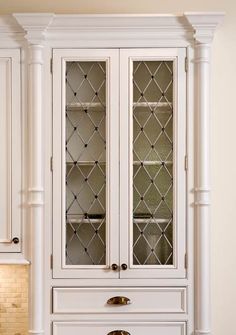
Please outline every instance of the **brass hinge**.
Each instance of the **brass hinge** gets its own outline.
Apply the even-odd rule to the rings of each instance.
[[[53,269],[53,255],[51,253],[50,258],[50,268]]]
[[[189,156],[185,155],[184,165],[186,172],[188,169],[188,157]]]
[[[188,260],[187,253],[185,253],[185,257],[184,262],[185,269],[189,268],[188,267]]]
[[[188,59],[189,58],[185,57],[185,72],[188,72]]]
[[[51,57],[50,62],[50,72],[53,73],[53,59]]]
[[[53,157],[51,157],[50,160],[50,170],[53,171]]]

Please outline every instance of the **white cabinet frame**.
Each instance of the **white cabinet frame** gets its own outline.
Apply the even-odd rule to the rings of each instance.
[[[117,238],[119,227],[119,211],[118,207],[119,203],[119,130],[117,126],[119,123],[119,102],[118,98],[119,90],[118,82],[119,72],[119,50],[95,49],[91,50],[87,49],[80,50],[66,49],[54,49],[53,60],[53,99],[54,103],[53,110],[53,189],[53,254],[54,258],[53,275],[57,278],[118,278],[119,273],[111,270],[109,265],[119,262],[119,242]],[[65,107],[66,103],[65,98],[65,65],[67,61],[101,61],[106,62],[106,140],[107,144],[106,155],[106,240],[106,265],[98,265],[94,266],[84,265],[79,266],[75,265],[66,265],[65,256],[66,235],[65,208],[65,145]]]
[[[1,155],[0,166],[1,177],[0,188],[0,212],[1,216],[0,229],[0,253],[19,253],[21,250],[22,213],[21,209],[22,203],[21,174],[21,166],[22,162],[21,157],[21,113],[20,84],[20,49],[0,49],[0,90],[1,94],[0,101],[0,151]],[[19,238],[19,243],[13,244],[13,238]]]
[[[49,69],[51,48],[160,48],[164,47],[173,48],[181,47],[188,49],[188,54],[193,56],[186,62],[189,66],[188,81],[188,129],[192,129],[193,133],[188,132],[189,166],[189,175],[187,181],[187,194],[192,200],[192,193],[194,189],[195,199],[194,204],[188,201],[187,218],[188,227],[195,225],[195,250],[193,246],[193,241],[188,241],[188,251],[192,251],[188,256],[188,280],[187,285],[191,293],[193,288],[193,274],[195,278],[195,321],[190,313],[193,309],[193,297],[188,299],[189,313],[187,320],[187,334],[204,335],[211,335],[210,314],[210,255],[209,248],[210,236],[209,232],[210,220],[209,216],[210,208],[209,154],[210,70],[210,47],[216,27],[222,21],[223,13],[209,12],[211,13],[186,13],[180,16],[167,15],[56,15],[49,13],[22,13],[4,16],[0,17],[1,29],[0,36],[3,47],[20,47],[29,53],[28,66],[28,113],[30,117],[29,138],[30,147],[28,196],[28,226],[31,231],[30,258],[32,263],[30,267],[30,329],[29,334],[42,335],[49,335],[51,331],[49,325],[53,318],[50,314],[44,300],[48,301],[49,289],[56,282],[47,276],[50,253],[43,250],[51,250],[46,246],[51,243],[50,238],[46,233],[50,224],[50,204],[44,204],[44,189],[48,190],[48,186],[44,184],[43,171],[47,173],[47,180],[50,180],[49,157],[43,156],[43,149],[45,145],[43,141],[43,99],[50,101],[51,92],[45,92],[44,80],[51,80]],[[196,115],[195,122],[189,123],[194,119],[192,115]],[[193,182],[192,176],[194,171],[196,177]],[[48,288],[43,296],[44,287]],[[192,160],[194,151],[196,160]],[[193,219],[193,204],[194,206],[194,222]],[[187,238],[192,237],[189,233]]]
[[[186,48],[170,49],[165,48],[159,49],[153,48],[151,49],[121,49],[120,52],[120,155],[120,182],[121,186],[120,197],[120,235],[122,238],[122,247],[120,247],[120,263],[128,263],[128,269],[125,271],[121,271],[121,278],[184,278],[186,275],[185,263],[186,241],[186,172],[185,167],[186,145],[186,79],[185,64]],[[173,228],[173,265],[139,266],[132,265],[133,249],[133,214],[132,210],[133,206],[133,168],[132,164],[133,156],[132,136],[133,130],[132,83],[132,63],[137,60],[151,61],[160,60],[162,61],[169,60],[173,61],[173,121],[174,155],[173,164],[174,168],[173,175],[174,179],[173,192],[173,209],[174,213]]]

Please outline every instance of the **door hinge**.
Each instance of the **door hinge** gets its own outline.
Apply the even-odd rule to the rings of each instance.
[[[187,253],[185,253],[184,264],[186,270],[188,267],[188,260]]]
[[[185,57],[185,72],[188,72],[188,59],[189,58]]]
[[[189,156],[185,155],[184,163],[184,167],[187,172],[188,169],[188,157]]]
[[[53,73],[53,59],[51,57],[50,62],[50,72]]]
[[[50,170],[53,171],[53,157],[51,157],[50,160]]]
[[[50,268],[53,269],[53,255],[51,253],[50,260]]]

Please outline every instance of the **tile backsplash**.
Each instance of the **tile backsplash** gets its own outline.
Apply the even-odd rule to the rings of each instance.
[[[28,335],[28,265],[0,265],[0,335]]]

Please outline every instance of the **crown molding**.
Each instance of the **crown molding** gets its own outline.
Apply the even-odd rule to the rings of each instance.
[[[86,47],[89,43],[94,45],[94,47],[138,47],[142,45],[143,47],[174,46],[187,46],[195,40],[199,43],[211,43],[217,26],[223,19],[225,13],[219,12],[187,12],[182,15],[160,14],[91,14],[65,14],[43,13],[15,13],[11,15],[4,15],[0,16],[0,37],[1,39],[13,36],[19,39],[25,38],[30,44],[43,44],[45,40],[54,47],[60,47],[60,43],[63,43],[64,47],[71,47],[72,42],[75,47]]]
[[[187,12],[183,14],[187,20],[194,30],[194,37],[196,42],[201,43],[207,44],[212,42],[216,28],[222,22],[225,15],[225,13],[223,12]]]
[[[26,33],[25,37],[27,41],[31,44],[42,44],[45,39],[46,32],[49,26],[53,19],[54,15],[55,14],[49,13],[14,13],[13,16],[21,27],[23,28]]]

